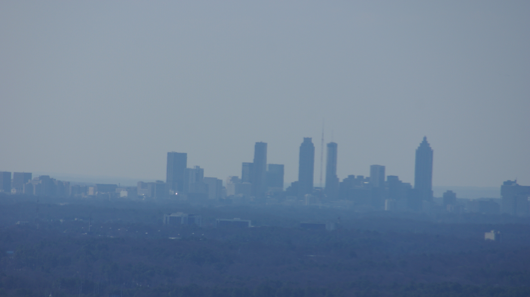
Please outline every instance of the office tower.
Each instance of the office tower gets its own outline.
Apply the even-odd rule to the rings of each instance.
[[[384,188],[385,184],[385,166],[377,165],[371,165],[370,168],[370,186],[373,188]]]
[[[307,194],[312,194],[313,190],[314,172],[314,152],[315,150],[311,138],[304,138],[302,143],[300,147],[299,157],[298,192],[298,196],[302,197]]]
[[[509,181],[505,181],[501,187],[501,194],[502,198],[501,205],[501,209],[502,213],[513,215],[522,216],[528,216],[530,213],[530,207],[529,203],[530,193],[530,186],[521,186],[515,181]]]
[[[325,186],[325,191],[329,199],[336,199],[338,194],[339,182],[337,175],[337,158],[338,148],[337,143],[333,142],[327,143],[326,173]]]
[[[25,184],[32,179],[32,173],[18,172],[14,172],[13,175],[13,181],[12,188],[15,189],[15,193],[20,194],[22,194],[24,185]]]
[[[280,164],[268,164],[267,179],[267,187],[275,190],[276,191],[283,191],[284,183],[284,165]]]
[[[457,199],[456,193],[452,191],[449,190],[443,193],[443,205],[447,207],[449,205],[456,205]]]
[[[187,183],[186,183],[184,191],[188,194],[188,198],[207,198],[208,194],[208,188],[204,180],[204,169],[197,166],[193,167],[195,168],[190,168],[186,169],[186,177]]]
[[[203,180],[206,185],[207,183],[208,189],[208,199],[221,199],[222,193],[222,180],[212,177],[204,177]]]
[[[136,196],[140,196],[144,198],[149,198],[160,199],[167,198],[167,189],[166,185],[167,184],[162,181],[158,180],[155,182],[137,182],[136,193],[135,197]]]
[[[0,172],[0,192],[10,193],[11,191],[11,172]]]
[[[54,179],[47,175],[43,175],[32,180],[33,185],[33,189],[34,195],[39,196],[54,196],[55,194],[55,188]]]
[[[427,141],[426,137],[424,137],[423,140],[416,151],[415,164],[415,178],[414,187],[416,198],[420,201],[428,200],[428,201],[432,200],[433,193],[432,192],[432,184],[433,162],[433,151]]]
[[[242,169],[241,182],[245,182],[252,183],[253,171],[253,163],[247,162],[243,162],[242,165]]]
[[[266,175],[267,153],[267,143],[261,142],[257,142],[255,145],[254,157],[253,166],[252,173],[253,171],[252,180],[252,195],[260,198],[264,196],[266,191]]]
[[[175,194],[181,192],[185,192],[185,179],[187,164],[187,153],[169,152],[167,154],[167,169],[166,182],[167,188],[170,194]]]
[[[400,180],[398,176],[389,175],[388,177],[387,175],[387,180],[386,184],[388,191],[388,199],[390,199],[398,201],[406,202],[407,197],[412,187],[411,187],[410,183],[404,183]]]

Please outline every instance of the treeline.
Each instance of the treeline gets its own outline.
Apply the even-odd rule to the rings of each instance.
[[[423,234],[384,233],[365,230],[337,230],[332,232],[291,228],[269,227],[242,229],[205,229],[186,226],[161,228],[160,233],[180,235],[173,240],[163,236],[143,237],[128,236],[112,238],[97,233],[81,234],[60,232],[66,226],[54,222],[11,226],[0,231],[0,248],[2,252],[0,262],[2,281],[0,291],[9,296],[31,296],[51,289],[57,297],[62,291],[65,295],[108,296],[116,290],[138,296],[144,295],[185,296],[261,296],[311,296],[312,289],[319,297],[354,293],[361,296],[402,296],[427,294],[431,290],[455,294],[503,296],[517,292],[528,292],[530,281],[530,248],[523,246],[514,248],[500,244]],[[264,281],[270,288],[270,295],[260,295]],[[134,225],[113,225],[113,229],[134,229]],[[93,225],[94,229],[106,229],[98,225]],[[195,290],[192,295],[185,290]]]
[[[266,281],[254,286],[241,285],[237,286],[209,286],[193,284],[180,286],[176,285],[168,285],[151,288],[147,287],[127,288],[75,278],[65,278],[57,280],[51,284],[35,280],[14,277],[3,274],[0,278],[0,296],[29,297],[52,296],[56,297],[77,296],[98,296],[123,297],[127,296],[144,297],[158,296],[179,297],[311,297],[355,296],[360,297],[421,297],[426,296],[435,297],[526,297],[530,295],[530,287],[502,287],[467,285],[463,285],[459,283],[417,283],[382,285],[369,282],[355,282],[328,287],[304,286],[297,286],[279,281]]]

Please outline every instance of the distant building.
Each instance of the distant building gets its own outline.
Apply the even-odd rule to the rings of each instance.
[[[263,198],[266,192],[266,183],[267,149],[267,143],[261,142],[256,142],[255,146],[254,155],[254,161],[252,167],[252,195],[259,198]]]
[[[193,225],[202,226],[202,216],[194,214],[188,214],[181,212],[177,212],[179,213],[174,213],[166,215],[164,215],[163,221],[164,225],[171,225],[175,226],[184,225]]]
[[[13,182],[12,186],[14,193],[18,194],[22,194],[23,193],[24,185],[32,179],[32,173],[20,172],[14,172],[13,175]]]
[[[500,240],[500,231],[491,230],[490,232],[485,232],[485,240],[498,241]]]
[[[468,200],[467,203],[467,210],[470,212],[480,213],[485,214],[496,215],[500,214],[500,199],[492,198],[480,198],[478,199]],[[452,205],[456,205],[456,202],[455,204]]]
[[[347,178],[343,179],[339,186],[339,195],[340,199],[352,201],[356,206],[362,206],[371,205],[371,190],[369,182],[369,178],[365,177],[361,175],[356,176],[354,175],[349,175]]]
[[[370,186],[373,188],[384,188],[385,186],[385,166],[379,165],[371,165],[370,168]]]
[[[284,185],[284,165],[280,164],[268,164],[267,177],[267,187],[269,190],[276,191],[283,191]]]
[[[217,219],[216,224],[217,227],[222,227],[243,228],[247,228],[252,226],[250,220],[242,220],[239,218],[235,218],[233,219]]]
[[[0,192],[11,193],[11,172],[6,172],[2,171],[4,172],[0,172]]]
[[[247,162],[243,162],[242,165],[242,171],[241,178],[241,182],[245,182],[252,183],[253,171],[253,165],[254,163]]]
[[[427,141],[426,137],[424,137],[420,145],[416,151],[415,164],[415,178],[414,187],[417,197],[421,201],[426,200],[431,201],[433,196],[432,187],[433,161],[433,151]]]
[[[197,199],[195,198],[206,199],[208,196],[208,187],[204,180],[204,169],[197,166],[193,167],[195,168],[190,168],[186,169],[187,191],[188,198],[192,198]]]
[[[187,153],[169,152],[167,154],[167,166],[166,179],[167,189],[169,194],[173,194],[184,193],[188,189],[185,189],[186,185],[185,178],[187,166]]]
[[[138,187],[121,187],[116,189],[117,193],[118,193],[120,198],[123,198],[134,199],[138,198]]]
[[[207,186],[208,192],[208,199],[221,199],[222,195],[222,180],[212,177],[205,177],[204,176],[203,181]]]
[[[96,194],[102,194],[111,193],[115,193],[118,186],[117,184],[96,184],[95,187]]]
[[[391,200],[395,201],[395,206],[397,210],[401,211],[405,211],[407,208],[407,200],[410,193],[412,187],[410,183],[405,183],[400,180],[398,176],[389,175],[386,182],[387,194],[387,198]]]
[[[505,181],[501,187],[501,192],[502,200],[501,209],[502,213],[519,216],[529,216],[529,204],[530,190],[530,186],[522,186],[518,185],[516,181],[509,181]]]
[[[235,176],[231,176],[227,179],[226,184],[226,196],[228,197],[239,198],[247,197],[247,198],[251,196],[251,184],[247,182],[241,182],[241,178],[240,180],[239,177]]]
[[[31,182],[33,185],[33,195],[38,196],[53,196],[55,193],[55,186],[54,181],[50,176],[46,175],[43,175],[33,179]]]
[[[299,160],[298,183],[298,197],[303,198],[307,194],[313,194],[314,170],[314,157],[315,149],[311,138],[307,137],[304,138],[299,151]]]
[[[398,210],[397,204],[398,205],[396,200],[390,199],[385,199],[384,203],[384,210],[387,211],[394,211]]]
[[[339,180],[337,176],[337,167],[338,147],[337,143],[331,142],[327,144],[326,170],[325,187],[325,192],[328,198],[333,200],[338,197],[339,185]]]
[[[151,198],[158,199],[167,198],[167,194],[168,192],[166,183],[159,180],[155,182],[137,182],[136,192],[136,196],[139,196],[145,198]],[[135,196],[131,189],[131,197]]]
[[[455,192],[449,190],[443,193],[443,204],[445,209],[449,211],[452,211],[456,205],[457,201],[457,197]]]

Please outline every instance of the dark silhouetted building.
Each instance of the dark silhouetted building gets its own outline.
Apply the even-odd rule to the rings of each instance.
[[[457,199],[456,193],[452,191],[449,190],[443,193],[443,203],[446,208],[449,205],[456,205]]]
[[[433,161],[433,151],[427,141],[426,137],[424,137],[423,140],[416,151],[415,162],[415,177],[414,188],[416,197],[419,203],[426,200],[431,201],[433,196],[432,187]]]
[[[11,172],[0,172],[0,192],[10,193],[11,191]]]
[[[253,163],[249,162],[243,162],[242,165],[242,171],[241,178],[241,182],[245,182],[252,183],[253,171]]]
[[[385,166],[377,165],[371,165],[370,168],[370,186],[373,188],[384,188],[385,186]]]
[[[509,181],[505,181],[501,187],[501,195],[502,199],[501,204],[501,209],[502,213],[519,216],[529,216],[529,204],[530,190],[530,186],[522,186],[518,185],[516,181]]]
[[[267,148],[267,143],[261,142],[256,142],[255,146],[254,155],[254,159],[252,169],[252,195],[256,197],[262,198],[267,190],[266,187]]]
[[[338,146],[336,142],[331,142],[327,144],[326,170],[325,189],[326,195],[331,199],[336,199],[338,194],[339,184],[339,180],[337,176],[337,162]]]
[[[208,196],[208,187],[204,180],[204,169],[197,166],[193,167],[195,168],[190,168],[186,169],[186,177],[187,183],[184,190],[188,195],[189,198],[197,198],[206,199]]]
[[[13,175],[13,183],[12,188],[15,189],[15,193],[20,194],[24,193],[23,192],[24,184],[32,180],[32,173],[20,172],[14,172]]]
[[[220,199],[222,196],[222,180],[212,177],[205,177],[204,176],[203,181],[207,186],[208,192],[208,199]]]
[[[138,196],[146,198],[152,198],[159,199],[166,198],[167,196],[167,192],[166,183],[162,182],[164,181],[159,181],[153,182],[138,182],[137,185],[136,192],[136,196]]]
[[[195,214],[188,214],[180,212],[176,213],[173,213],[168,215],[164,215],[163,219],[164,225],[171,225],[175,226],[184,225],[193,225],[202,226],[202,216]]]
[[[268,164],[267,177],[267,187],[272,190],[275,191],[283,191],[284,183],[284,165],[280,164]]]
[[[313,192],[314,170],[314,157],[315,149],[311,138],[304,138],[302,143],[300,147],[299,156],[299,162],[298,185],[298,196],[302,197],[307,194],[311,194]]]
[[[167,189],[170,194],[185,192],[186,182],[187,157],[187,153],[168,152],[167,157],[167,170],[166,179]]]
[[[405,183],[400,180],[398,176],[389,175],[386,182],[387,194],[387,199],[393,201],[395,208],[390,210],[394,210],[405,211],[407,208],[407,199],[411,191],[412,187],[410,183]]]
[[[370,165],[370,176],[369,180],[371,191],[371,203],[372,207],[376,210],[381,210],[385,209],[385,196],[386,192],[385,181],[385,167],[380,165]],[[394,205],[394,202],[388,202],[389,206],[388,210],[392,210],[392,206]]]

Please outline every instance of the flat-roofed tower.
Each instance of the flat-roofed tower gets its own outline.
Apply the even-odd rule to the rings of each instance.
[[[167,167],[166,182],[169,192],[175,193],[184,192],[186,180],[185,179],[186,175],[187,161],[187,153],[169,152],[167,154]]]
[[[314,170],[314,157],[315,149],[311,138],[308,137],[303,139],[303,142],[300,147],[299,160],[298,188],[299,197],[302,197],[307,194],[311,194],[313,192]]]

